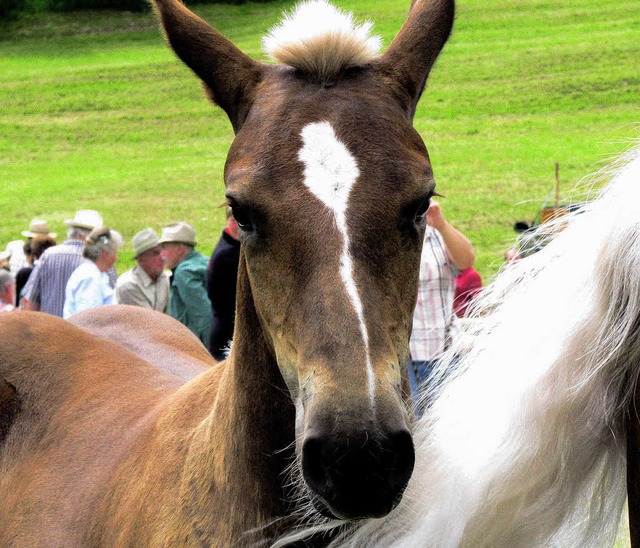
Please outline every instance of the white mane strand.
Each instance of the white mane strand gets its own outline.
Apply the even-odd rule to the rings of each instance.
[[[416,468],[400,505],[388,517],[357,524],[334,543],[355,546],[437,547],[520,546],[604,546],[613,544],[626,496],[626,446],[623,422],[640,374],[640,149],[636,149],[613,171],[609,185],[582,211],[555,221],[556,236],[543,250],[503,270],[481,298],[477,326],[450,353],[462,356],[455,373],[444,380],[444,386],[415,428]]]
[[[372,25],[371,21],[356,25],[352,14],[342,12],[325,0],[310,0],[301,3],[263,38],[263,48],[272,60],[296,68],[320,83],[331,85],[344,69],[367,63],[376,56],[381,46],[381,37],[370,35]]]

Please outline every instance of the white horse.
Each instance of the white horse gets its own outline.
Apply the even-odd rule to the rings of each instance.
[[[427,396],[432,403],[416,426],[416,469],[399,507],[385,518],[363,522],[345,530],[334,543],[361,546],[492,546],[606,546],[615,539],[626,497],[626,427],[639,419],[628,410],[634,400],[640,366],[640,147],[602,175],[612,180],[582,211],[557,220],[549,229],[557,234],[542,251],[504,269],[477,303],[478,322],[449,354],[463,356],[454,373],[445,379],[446,362],[438,373],[443,386]]]

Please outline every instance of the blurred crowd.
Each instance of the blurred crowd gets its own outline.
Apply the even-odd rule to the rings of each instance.
[[[197,251],[196,232],[193,226],[186,222],[171,223],[163,227],[160,235],[151,227],[143,228],[132,237],[132,244],[136,266],[118,276],[114,266],[125,239],[118,231],[105,225],[99,212],[92,210],[78,210],[74,217],[63,222],[67,228],[66,237],[59,244],[57,234],[50,231],[48,221],[41,219],[32,219],[27,230],[20,232],[24,239],[11,241],[0,255],[0,312],[40,311],[66,319],[87,309],[112,304],[123,304],[148,308],[171,315],[191,330],[219,361],[226,356],[233,333],[235,306],[235,290],[240,249],[239,230],[231,211],[227,207],[227,223],[210,258]]]

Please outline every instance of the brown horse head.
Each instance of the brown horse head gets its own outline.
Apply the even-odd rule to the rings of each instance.
[[[307,489],[318,510],[344,520],[385,515],[396,505],[411,475],[415,461],[409,418],[402,390],[426,212],[435,184],[426,148],[411,121],[431,67],[449,35],[453,21],[453,0],[417,0],[405,24],[384,55],[373,54],[362,28],[325,30],[291,41],[288,26],[272,32],[270,49],[280,64],[264,64],[247,57],[217,31],[175,0],[154,0],[166,34],[176,54],[201,78],[211,99],[226,111],[236,133],[225,167],[226,195],[242,232],[236,329],[230,363],[260,367],[255,340],[263,340],[265,353],[278,368],[296,408],[296,449]],[[322,1],[308,6],[302,15],[321,25],[334,10]]]

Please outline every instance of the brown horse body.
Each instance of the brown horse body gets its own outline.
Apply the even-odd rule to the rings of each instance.
[[[448,37],[453,21],[453,0],[422,0],[414,3],[404,27],[383,55],[350,54],[352,42],[341,33],[313,37],[300,54],[276,47],[274,55],[289,64],[267,65],[253,61],[176,0],[155,0],[156,7],[171,46],[204,83],[210,98],[227,112],[236,133],[225,167],[226,196],[242,231],[233,350],[226,361],[214,366],[205,349],[170,319],[139,310],[111,307],[78,315],[70,324],[38,314],[11,315],[1,319],[0,370],[0,467],[0,544],[113,545],[235,544],[275,538],[290,525],[288,517],[307,512],[347,520],[384,516],[397,505],[414,468],[410,415],[404,397],[408,344],[426,212],[435,184],[426,147],[410,123],[430,69]],[[288,488],[287,468],[292,469],[298,491]]]
[[[216,364],[190,332],[167,317],[140,309],[109,307],[78,317],[92,334],[56,318],[40,314],[13,315],[10,322],[3,322],[2,363],[13,365],[2,376],[17,389],[19,409],[2,449],[2,490],[0,540],[2,544],[28,545],[38,538],[50,546],[89,545],[139,545],[217,543],[251,540],[250,530],[273,516],[286,515],[281,473],[286,465],[284,454],[277,453],[293,441],[293,407],[275,370],[271,379],[263,367],[253,367],[239,383],[235,370]],[[198,369],[203,373],[186,383],[171,372],[182,362],[193,373]],[[134,353],[145,349],[145,359]],[[140,324],[154,327],[139,330]],[[104,338],[114,335],[118,342]]]

